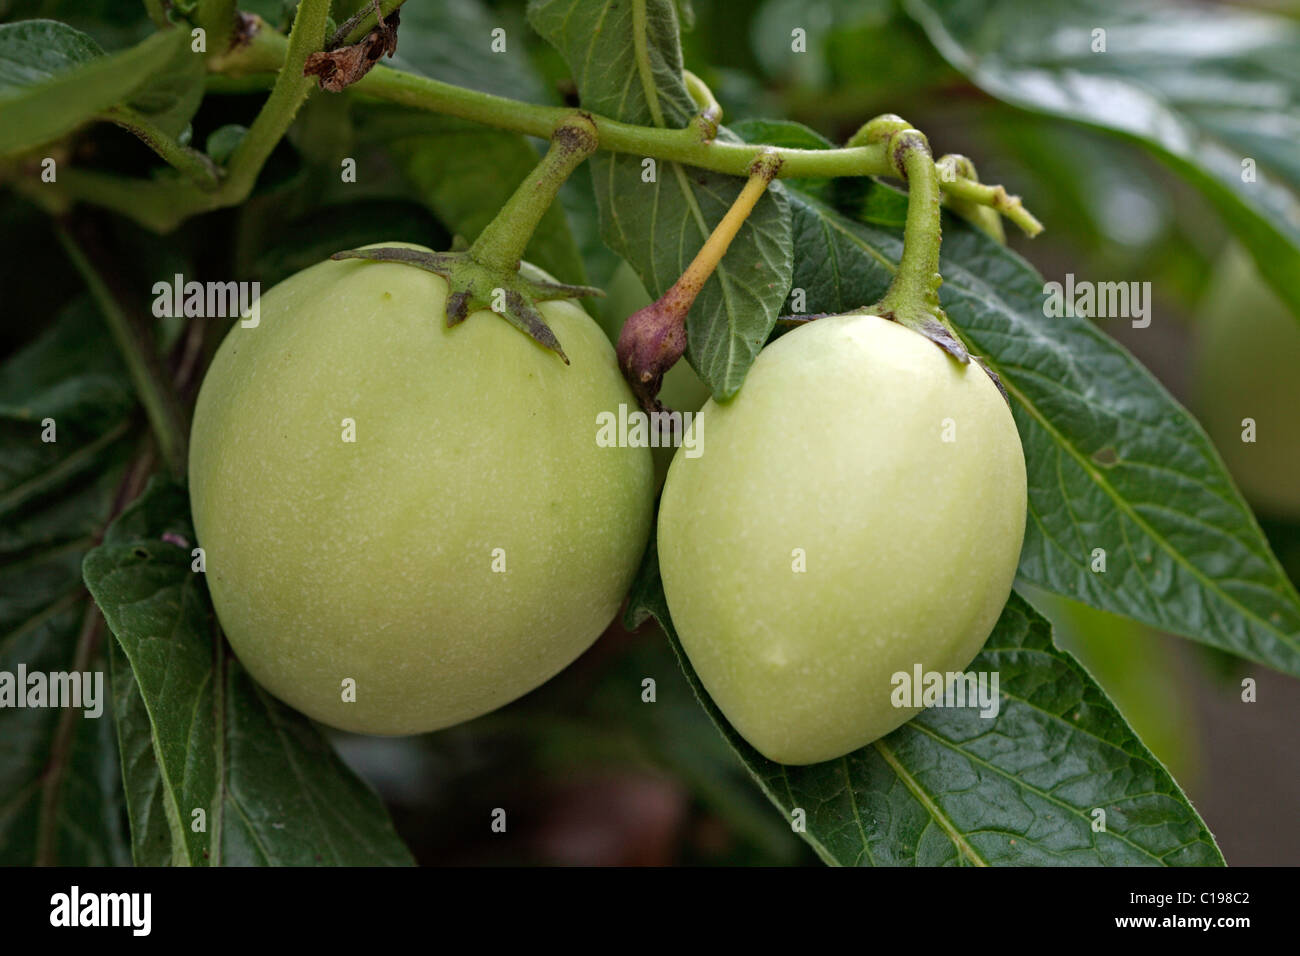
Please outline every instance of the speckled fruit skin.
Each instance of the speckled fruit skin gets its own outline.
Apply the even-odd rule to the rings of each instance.
[[[191,507],[216,613],[241,663],[273,694],[322,723],[346,730],[387,735],[433,731],[491,711],[543,683],[583,653],[613,618],[643,553],[652,515],[652,463],[648,449],[597,447],[597,413],[635,402],[618,371],[614,352],[597,325],[573,302],[546,302],[540,308],[570,357],[570,367],[492,313],[478,311],[450,330],[442,319],[447,285],[442,278],[410,266],[352,260],[319,263],[264,294],[259,328],[235,327],[222,344],[202,386],[194,418],[190,463]],[[356,702],[342,701],[344,679],[356,680]],[[355,444],[342,441],[345,418],[355,420]],[[503,548],[506,573],[493,572],[493,551]]]
[[[918,711],[893,707],[891,676],[900,671],[960,671],[968,665],[990,634],[1010,591],[1022,546],[1026,509],[1026,479],[1022,449],[1011,413],[990,377],[975,364],[961,365],[917,333],[875,316],[822,318],[785,335],[761,352],[737,397],[725,405],[710,400],[702,411],[703,453],[693,460],[678,452],[665,483],[658,524],[659,565],[672,618],[693,667],[728,720],[762,755],[785,764],[807,764],[832,759],[864,746],[896,728]],[[794,548],[806,552],[806,572],[794,572]],[[953,419],[956,441],[944,442],[944,419]]]

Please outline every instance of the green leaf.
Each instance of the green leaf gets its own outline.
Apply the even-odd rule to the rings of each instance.
[[[1137,623],[1057,596],[1038,591],[1028,594],[1033,603],[1054,623],[1056,644],[1073,655],[1093,677],[1139,737],[1176,779],[1194,791],[1200,779],[1198,704],[1195,691],[1179,661],[1174,642]]]
[[[124,460],[133,395],[100,318],[84,298],[63,312],[51,330],[0,366],[0,671],[99,673],[104,680],[101,716],[87,718],[81,710],[0,707],[0,865],[55,863],[65,865],[115,865],[130,861],[113,727],[113,713],[98,634],[80,575],[80,561],[109,514]],[[42,441],[46,420],[53,420],[55,441]]]
[[[87,34],[101,46],[110,49],[130,45],[155,32],[156,28],[149,17],[145,2],[133,3],[120,0],[11,0],[6,6],[10,19],[17,20],[21,17],[38,13],[43,18],[59,21]]]
[[[204,94],[205,63],[203,55],[194,52],[190,42],[173,44],[172,54],[148,80],[132,94],[129,107],[133,112],[146,116],[167,135],[179,137],[196,113]],[[171,30],[188,40],[185,30]]]
[[[0,155],[12,154],[57,139],[112,107],[127,104],[137,92],[146,94],[145,107],[161,110],[160,117],[174,125],[190,102],[179,95],[182,57],[202,58],[190,52],[189,34],[179,28],[157,33],[128,50],[105,56],[89,37],[63,24],[43,19],[0,25]],[[163,72],[170,78],[154,87],[153,78]]]
[[[649,0],[642,5],[618,5],[598,0],[545,0],[529,7],[530,22],[563,56],[571,68],[585,109],[626,122],[670,128],[685,127],[696,110],[681,79],[682,66],[675,7],[666,0]],[[743,179],[659,161],[653,182],[645,182],[642,157],[599,153],[590,160],[605,242],[634,267],[649,293],[658,298],[677,280],[744,187]],[[730,246],[727,256],[700,292],[687,320],[689,361],[719,399],[734,395],[774,325],[790,285],[791,239],[783,187],[776,182],[765,193]],[[732,141],[736,138],[724,128],[718,138]]]
[[[38,86],[59,75],[71,72],[103,56],[105,51],[90,37],[58,21],[35,19],[0,25],[0,95],[6,96],[19,89]]]
[[[135,680],[135,689],[119,684],[118,723],[136,859],[156,863],[161,853],[160,805],[166,819],[173,863],[193,865],[400,865],[412,862],[375,794],[346,768],[311,722],[258,688],[221,641],[203,579],[192,569],[188,496],[182,486],[156,477],[145,493],[110,526],[102,545],[85,556],[84,579],[118,641]],[[145,757],[144,735],[152,740],[153,763]]]
[[[120,645],[110,638],[107,644],[114,701],[114,711],[121,762],[121,775],[125,783],[125,799],[130,825],[131,858],[137,866],[166,866],[172,864],[171,834],[161,777],[155,757],[148,713],[128,660]]]
[[[1253,255],[1266,278],[1300,317],[1300,219],[1294,214],[1300,199],[1300,162],[1295,149],[1300,127],[1294,105],[1300,95],[1300,75],[1295,68],[1300,25],[1280,15],[1171,4],[1160,0],[1016,0],[1009,2],[983,0],[954,4],[907,0],[906,9],[922,25],[941,54],[989,94],[1024,108],[1108,130],[1143,145],[1204,193]],[[1243,160],[1257,161],[1257,181],[1243,182]],[[1106,52],[1093,52],[1096,28],[1105,28]]]
[[[480,0],[421,0],[401,8],[398,50],[391,62],[393,66],[463,87],[533,103],[555,102],[555,97],[544,88],[530,62],[523,39],[524,24],[515,22],[516,12],[496,5],[490,8]],[[497,28],[505,30],[506,49],[503,53],[494,52],[492,31]]]
[[[984,648],[966,670],[999,673],[1000,707],[996,717],[984,718],[973,708],[930,708],[883,739],[836,760],[807,766],[785,766],[766,759],[739,736],[708,697],[673,631],[652,543],[628,601],[631,621],[653,615],[666,632],[698,699],[769,799],[793,823],[796,809],[806,814],[803,836],[826,863],[837,865],[1223,865],[1213,838],[1174,780],[1136,737],[1085,671],[1067,654],[1052,645],[1050,624],[1014,593]],[[1105,831],[1093,831],[1097,809],[1105,812]]]

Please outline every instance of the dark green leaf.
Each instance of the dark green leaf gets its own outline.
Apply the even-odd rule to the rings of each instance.
[[[312,723],[274,699],[252,681],[220,640],[205,584],[191,568],[191,548],[176,542],[194,542],[186,491],[178,485],[156,478],[143,496],[110,527],[101,546],[88,554],[83,565],[86,582],[118,641],[135,679],[136,701],[127,687],[120,688],[119,726],[137,859],[157,862],[161,852],[160,804],[168,825],[173,862],[194,865],[363,865],[404,864],[412,862],[375,794],[343,765]],[[153,763],[144,756],[145,733],[152,739]]]
[[[490,8],[479,0],[420,0],[402,7],[398,46],[392,65],[439,80],[497,95],[535,103],[553,101],[554,95],[548,96],[530,62],[523,39],[524,23],[514,21],[515,12],[498,7]],[[493,30],[504,29],[505,52],[493,52]]]
[[[56,21],[36,20],[0,25],[0,154],[9,154],[43,144],[69,132],[112,107],[127,103],[136,93],[150,90],[151,78],[163,71],[174,71],[184,55],[199,59],[200,54],[190,54],[189,34],[179,28],[157,33],[128,50],[103,56],[92,39]],[[163,117],[174,122],[190,103],[175,95],[182,88],[169,82],[151,92],[145,105],[162,109]]]
[[[1160,0],[1012,0],[974,0],[958,4],[907,0],[906,9],[920,22],[944,57],[990,94],[1016,105],[1115,132],[1148,148],[1205,194],[1254,256],[1262,273],[1300,316],[1300,222],[1295,213],[1300,194],[1300,159],[1296,155],[1297,119],[1294,105],[1300,95],[1300,25],[1280,15],[1174,4]],[[1257,180],[1243,181],[1243,159],[1257,162]],[[1093,51],[1098,29],[1105,29],[1105,52]]]
[[[161,778],[154,753],[150,721],[130,665],[120,645],[110,637],[107,643],[122,777],[125,782],[125,801],[130,822],[131,850],[134,863],[139,866],[165,866],[173,863],[172,842]]]
[[[584,720],[576,732],[589,741],[596,726],[628,733],[653,764],[670,772],[692,790],[702,803],[725,821],[729,829],[761,851],[766,862],[794,863],[803,849],[797,838],[777,815],[773,814],[760,793],[753,787],[746,769],[730,746],[715,733],[705,712],[699,706],[692,688],[677,666],[675,655],[657,632],[652,632],[615,660],[585,702]],[[648,678],[655,680],[655,701],[643,700],[643,681]]]
[[[421,244],[433,249],[447,248],[451,237],[425,208],[412,202],[375,199],[321,206],[306,215],[286,222],[268,222],[255,239],[261,245],[255,250],[254,271],[266,289],[296,273],[329,258],[333,253],[375,243],[388,243],[396,239]]]
[[[0,864],[110,865],[130,862],[106,668],[89,600],[81,583],[80,562],[110,511],[123,460],[132,393],[99,316],[85,299],[66,310],[49,331],[0,367],[0,671],[98,673],[103,681],[101,716],[91,718],[77,710],[0,708]],[[55,442],[42,441],[45,420],[53,419]],[[53,749],[61,735],[63,749]]]
[[[793,823],[796,809],[806,814],[804,837],[828,865],[1220,865],[1224,862],[1208,830],[1179,788],[1079,665],[1052,644],[1050,624],[1014,594],[984,649],[966,670],[1000,674],[1001,709],[995,718],[982,718],[974,708],[930,708],[883,739],[839,759],[809,766],[784,766],[765,759],[735,732],[707,695],[672,629],[652,547],[629,597],[630,618],[652,614],[665,629],[697,697],[770,800]],[[1093,831],[1097,810],[1105,812],[1105,831]]]

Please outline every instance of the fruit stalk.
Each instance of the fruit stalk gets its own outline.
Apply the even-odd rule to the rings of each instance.
[[[585,113],[570,113],[552,133],[548,152],[521,184],[491,222],[485,227],[469,250],[470,257],[479,263],[511,272],[517,271],[524,251],[542,217],[550,207],[560,189],[577,167],[597,149],[598,139],[595,125]]]
[[[896,116],[886,114],[867,123],[858,134],[874,142],[884,141],[895,172],[908,182],[908,208],[904,231],[904,240],[898,268],[886,293],[876,304],[853,311],[858,314],[873,314],[892,320],[925,336],[963,363],[970,361],[970,355],[949,322],[939,302],[938,290],[943,280],[939,270],[942,226],[940,211],[941,194],[938,172],[926,137]]]
[[[449,327],[463,322],[472,311],[490,309],[568,363],[563,347],[536,306],[538,302],[603,295],[600,289],[556,282],[547,277],[520,274],[522,255],[542,218],[568,177],[597,147],[595,127],[586,113],[569,113],[553,132],[550,149],[467,251],[438,253],[407,247],[368,247],[337,252],[330,258],[398,262],[440,275],[448,281],[448,295],[442,312]]]
[[[686,319],[693,302],[714,271],[752,210],[780,169],[782,160],[774,149],[762,153],[752,164],[748,181],[737,198],[676,282],[656,301],[629,316],[621,330],[617,347],[620,366],[635,395],[647,411],[663,410],[657,397],[664,375],[684,354],[687,344]]]

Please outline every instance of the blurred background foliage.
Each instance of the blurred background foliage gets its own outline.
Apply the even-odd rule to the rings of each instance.
[[[1293,581],[1300,573],[1300,326],[1262,282],[1206,199],[1137,146],[1116,137],[998,103],[948,66],[897,0],[694,0],[683,39],[686,65],[708,83],[725,109],[724,122],[787,117],[841,142],[871,115],[895,111],[926,132],[937,151],[971,155],[984,181],[1008,184],[1049,227],[1039,239],[1008,238],[1049,279],[1148,280],[1156,299],[1150,328],[1099,320],[1210,428]],[[441,733],[400,740],[332,735],[344,759],[376,787],[420,862],[626,864],[814,864],[815,857],[765,801],[695,702],[663,638],[650,623],[632,635],[615,624],[588,654],[554,681],[502,711]],[[195,218],[169,237],[154,236],[118,219],[105,220],[124,263],[137,263],[143,291],[156,275],[239,276],[271,284],[341,248],[395,238],[446,248],[457,231],[454,194],[472,171],[430,166],[441,151],[421,152],[422,138],[475,134],[437,120],[355,112],[346,98],[317,95],[311,99],[244,206]],[[1300,683],[1271,671],[1044,593],[1035,602],[1056,626],[1057,641],[1077,655],[1186,790],[1232,864],[1293,862],[1300,858],[1300,819],[1279,809],[1300,805]],[[538,102],[571,103],[574,92],[560,57],[526,28],[523,0],[413,0],[404,9],[399,55],[434,77]],[[0,250],[9,317],[0,327],[0,345],[9,353],[32,340],[83,292],[44,214],[9,192],[0,193]],[[564,207],[587,280],[610,290],[596,314],[612,337],[624,316],[649,300],[634,274],[602,245],[582,170],[564,194]],[[0,19],[53,16],[86,31],[110,50],[136,41],[151,31],[140,4],[121,0],[0,0]],[[1250,388],[1288,437],[1270,463],[1242,459],[1236,424],[1217,413],[1219,395]],[[155,163],[144,146],[116,127],[98,123],[75,138],[75,157],[102,168],[138,171]],[[191,131],[197,144],[225,125],[249,125],[265,93],[215,78]],[[464,53],[466,35],[486,35],[498,25],[527,53],[489,71]],[[670,405],[698,408],[705,392],[684,363],[665,386]],[[357,184],[340,185],[335,160],[339,142],[352,142],[364,175]],[[285,0],[243,0],[241,6],[275,24],[286,24],[294,4]],[[808,56],[789,56],[791,22],[808,29]],[[486,824],[493,807],[511,807],[508,833],[491,835]],[[1258,680],[1259,704],[1238,706],[1245,676]],[[573,251],[551,248],[529,257],[563,261]],[[641,700],[646,678],[655,680],[656,706]],[[343,20],[360,2],[339,0],[334,18]],[[1277,2],[1267,8],[1300,17],[1300,5]]]

